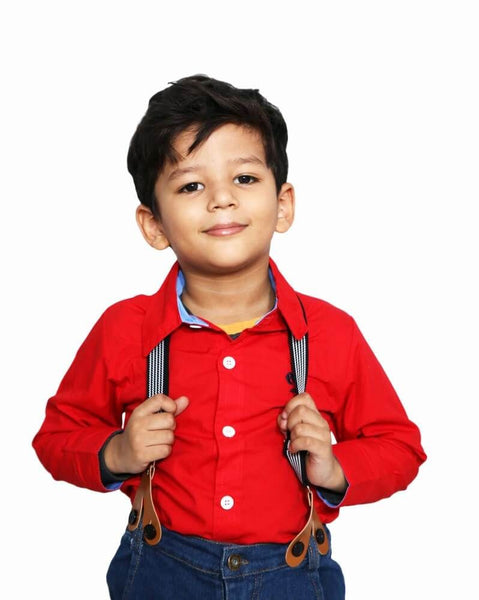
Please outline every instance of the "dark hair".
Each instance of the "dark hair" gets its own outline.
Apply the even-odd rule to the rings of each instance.
[[[195,75],[177,80],[167,88],[153,95],[149,102],[147,111],[136,129],[130,144],[127,160],[128,169],[133,178],[140,202],[150,208],[155,216],[159,216],[154,190],[157,179],[166,161],[177,162],[178,157],[173,147],[175,137],[190,126],[197,126],[196,138],[189,149],[189,153],[203,143],[214,130],[228,122],[253,128],[261,134],[264,146],[267,165],[273,173],[278,191],[287,178],[288,168],[288,160],[286,150],[288,136],[286,124],[278,108],[271,104],[255,89],[239,89],[228,83],[213,79],[204,75]]]

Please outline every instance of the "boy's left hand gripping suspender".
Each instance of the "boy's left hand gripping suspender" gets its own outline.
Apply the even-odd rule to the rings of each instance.
[[[329,542],[326,531],[315,510],[313,494],[306,473],[306,463],[307,451],[302,451],[295,453],[289,452],[290,439],[288,434],[284,444],[283,452],[291,465],[307,493],[308,504],[310,508],[308,521],[305,526],[289,545],[286,552],[286,561],[289,566],[294,567],[299,565],[306,555],[311,535],[314,537],[320,553],[324,555],[328,552]],[[160,541],[162,533],[159,519],[156,512],[152,498],[152,480],[156,469],[153,461],[142,475],[140,484],[134,499],[129,518],[128,528],[131,532],[137,528],[141,519],[143,523],[143,535],[146,542],[151,545],[155,545]],[[157,345],[150,353],[148,357],[147,380],[147,393],[149,397],[162,393],[168,395],[169,351],[169,335]],[[303,393],[306,388],[308,361],[308,338],[306,333],[304,337],[298,340],[289,331],[289,341],[291,365],[295,381],[297,393]]]
[[[161,524],[156,512],[152,496],[152,482],[155,471],[155,463],[152,462],[143,474],[133,502],[128,522],[128,528],[131,532],[137,528],[141,519],[143,524],[143,536],[148,545],[155,545],[160,541],[162,534]],[[147,396],[151,397],[157,394],[168,394],[168,381],[169,335],[148,354],[147,375]]]
[[[306,464],[307,452],[303,450],[295,453],[289,452],[290,440],[289,430],[284,443],[283,452],[306,491],[309,508],[309,517],[305,526],[297,536],[290,543],[286,551],[286,562],[291,567],[296,567],[302,562],[307,552],[311,536],[313,536],[320,554],[325,555],[329,549],[329,540],[325,529],[314,507],[314,498],[306,472]],[[308,334],[306,333],[300,340],[296,339],[290,331],[289,334],[290,359],[298,395],[306,391],[306,385],[308,366]]]

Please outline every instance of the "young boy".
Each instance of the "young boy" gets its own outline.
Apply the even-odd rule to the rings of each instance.
[[[287,129],[280,112],[255,90],[243,90],[202,75],[182,79],[154,96],[131,141],[127,162],[141,203],[137,209],[137,222],[147,242],[159,251],[171,246],[178,259],[159,291],[152,296],[137,296],[108,308],[84,342],[55,396],[48,401],[45,420],[33,443],[41,461],[54,477],[101,492],[120,487],[133,501],[128,527],[107,574],[111,598],[259,598],[344,599],[344,583],[340,567],[331,557],[327,524],[338,516],[340,506],[376,501],[408,486],[425,458],[417,428],[407,417],[389,381],[350,316],[322,301],[293,291],[269,256],[272,235],[288,231],[294,216],[294,189],[287,181]],[[332,446],[331,431],[338,442]]]

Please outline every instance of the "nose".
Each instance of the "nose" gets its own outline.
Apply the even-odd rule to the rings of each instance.
[[[239,204],[234,193],[230,188],[225,186],[221,186],[210,190],[210,193],[208,201],[208,211],[214,211],[218,209],[230,208],[234,208]]]

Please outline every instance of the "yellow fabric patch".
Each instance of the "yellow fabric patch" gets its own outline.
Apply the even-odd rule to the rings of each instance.
[[[258,321],[261,318],[259,317],[245,321],[237,322],[229,324],[221,325],[223,324],[217,324],[217,326],[224,331],[229,335],[234,335],[240,333],[246,329],[254,326]]]

